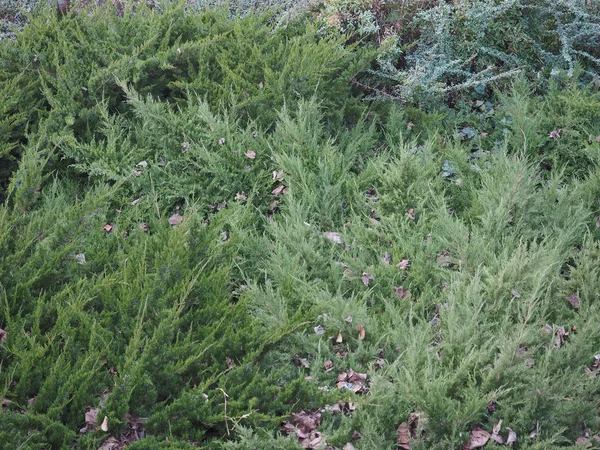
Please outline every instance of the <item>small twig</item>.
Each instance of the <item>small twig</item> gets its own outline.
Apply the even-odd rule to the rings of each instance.
[[[402,103],[406,102],[402,98],[392,95],[384,91],[364,84],[360,82],[353,77],[348,81],[352,84],[361,88],[366,91],[372,92],[388,98]]]
[[[227,393],[221,388],[216,388],[219,390],[224,394],[224,410],[225,422],[227,431],[227,435],[230,435],[230,431],[228,426],[227,409],[227,398],[229,397]]]

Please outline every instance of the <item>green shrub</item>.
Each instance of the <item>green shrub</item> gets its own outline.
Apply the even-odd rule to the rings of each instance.
[[[413,2],[421,8],[409,26],[388,31],[378,40],[382,45],[377,67],[371,72],[374,78],[366,77],[364,82],[393,97],[425,106],[438,105],[441,98],[453,105],[464,91],[470,92],[477,88],[485,90],[488,85],[501,83],[523,71],[529,74],[540,72],[546,76],[564,71],[571,77],[578,61],[583,64],[589,77],[597,78],[600,56],[595,43],[600,35],[600,22],[596,3],[577,0],[550,1],[546,0],[478,0],[462,2],[441,2],[434,6]],[[367,9],[373,7],[369,1]]]
[[[17,37],[16,41],[4,41],[1,50],[0,87],[5,94],[0,105],[2,113],[0,151],[3,167],[9,166],[0,181],[3,191],[24,145],[35,135],[40,135],[48,147],[70,145],[75,141],[95,148],[102,144],[98,141],[107,129],[107,113],[129,113],[125,95],[119,83],[129,83],[142,96],[150,95],[169,102],[168,108],[175,110],[197,96],[203,99],[214,109],[220,106],[235,105],[235,115],[244,123],[253,122],[259,130],[272,128],[277,110],[286,104],[293,110],[299,99],[318,94],[332,128],[357,120],[363,107],[351,96],[347,78],[364,64],[365,52],[342,48],[340,38],[320,38],[311,24],[297,23],[285,28],[276,28],[267,16],[248,15],[231,20],[225,11],[196,10],[179,1],[161,11],[138,6],[135,12],[122,15],[108,5],[61,17],[47,8],[38,9],[30,23]],[[50,167],[65,165],[58,160]],[[57,158],[66,156],[60,151]]]

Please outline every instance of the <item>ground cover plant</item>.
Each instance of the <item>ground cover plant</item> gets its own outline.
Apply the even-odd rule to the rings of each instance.
[[[183,1],[150,6],[139,2],[82,7],[63,16],[46,6],[36,10],[22,30],[0,43],[0,197],[0,447],[30,449],[304,449],[600,448],[600,108],[600,95],[589,53],[551,74],[530,64],[520,74],[463,88],[460,97],[399,97],[385,77],[375,78],[390,48],[368,21],[352,22],[352,17],[378,5],[331,2],[288,17],[242,9],[207,9]],[[420,12],[444,6],[431,3],[391,2],[379,12],[393,31],[392,23],[417,24]],[[323,25],[324,17],[344,8],[348,15]],[[448,80],[464,84],[463,72]]]

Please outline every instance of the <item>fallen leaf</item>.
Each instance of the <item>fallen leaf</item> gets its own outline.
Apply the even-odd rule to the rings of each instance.
[[[12,404],[12,401],[7,398],[3,398],[1,402],[1,409],[3,412],[7,410],[9,405]]]
[[[85,426],[79,430],[80,434],[84,434],[90,431],[95,429],[97,420],[97,416],[100,409],[93,407],[95,408],[89,408],[85,413],[84,418],[85,422]]]
[[[138,198],[134,200],[129,204],[132,206],[134,206],[138,204],[141,200],[141,198]]]
[[[276,196],[278,196],[283,193],[286,188],[284,185],[281,185],[276,188],[272,190],[272,194]]]
[[[506,445],[510,445],[509,446],[516,442],[517,442],[517,434],[511,428],[507,427],[506,426],[506,430],[508,430],[509,434],[507,439],[506,441]]]
[[[596,374],[594,372],[598,371],[600,368],[600,354],[596,354],[594,358],[595,358],[593,363],[589,366],[585,368],[585,372],[589,374],[592,374],[592,378],[595,378]]]
[[[410,219],[415,220],[416,217],[415,214],[414,208],[410,208],[407,212],[406,214]]]
[[[349,442],[343,446],[342,450],[356,450],[356,446],[355,448],[354,445]]]
[[[396,265],[397,268],[401,270],[408,270],[410,264],[408,259],[403,259],[401,262]]]
[[[323,442],[322,434],[316,430],[321,423],[321,412],[318,410],[303,410],[290,415],[291,420],[296,424],[295,431],[299,443],[303,448],[310,449],[318,448]]]
[[[390,265],[391,263],[391,256],[387,251],[381,258],[382,262],[387,265]]]
[[[344,320],[346,321],[344,322],[351,323],[352,323],[353,319],[354,318],[350,315],[348,315]]]
[[[443,254],[438,254],[436,257],[436,262],[442,267],[450,267],[454,265],[454,261],[452,257],[449,255],[442,253]]]
[[[140,177],[142,175],[142,171],[140,170],[134,170],[133,173],[136,177]]]
[[[189,149],[189,143],[187,142],[183,142],[181,146],[182,150],[182,153],[186,153]]]
[[[531,439],[535,439],[537,436],[537,430],[534,430],[530,432],[529,436]]]
[[[353,431],[352,435],[352,439],[356,441],[361,439],[361,435],[356,431]]]
[[[504,444],[504,440],[500,434],[502,423],[502,419],[497,423],[493,426],[493,428],[491,438],[493,440],[497,443],[500,444]]]
[[[559,349],[566,340],[567,340],[568,336],[568,331],[567,333],[564,327],[560,327],[555,333],[555,346]]]
[[[511,293],[514,298],[520,298],[521,296],[521,294],[517,291],[515,289],[511,289]]]
[[[374,276],[365,272],[362,272],[361,277],[361,279],[364,285],[367,286],[369,285],[369,281],[374,279]]]
[[[403,286],[394,286],[393,289],[397,296],[402,299],[405,299],[407,295],[407,291],[404,290]]]
[[[223,145],[225,143],[225,139],[226,138],[222,137],[218,140],[218,144],[221,145]]]
[[[492,399],[488,404],[486,408],[487,408],[488,413],[491,414],[496,411],[497,405],[497,401],[496,399]]]
[[[575,442],[574,444],[577,446],[580,446],[588,448],[592,447],[592,444],[588,438],[584,437],[579,437]]]
[[[233,368],[234,366],[233,360],[229,357],[224,358],[226,359],[227,369],[229,370]]]
[[[492,431],[493,429],[493,434],[498,434],[501,430],[502,422],[503,422],[501,418],[498,423],[494,425]]]
[[[121,445],[121,443],[116,438],[111,436],[111,437],[107,438],[103,443],[98,449],[99,450],[118,450]]]
[[[239,193],[236,193],[234,199],[236,200],[243,201],[247,200],[247,197],[245,193],[243,192]]]
[[[350,369],[350,370],[343,372],[339,374],[336,380],[337,381],[336,386],[339,390],[344,388],[350,390],[355,393],[363,393],[368,391],[366,385],[367,373],[358,373]]]
[[[272,176],[273,180],[279,181],[283,181],[283,174],[286,173],[282,170],[273,170],[272,172]]]
[[[401,449],[406,450],[410,450],[410,425],[406,422],[402,422],[398,427],[397,431],[398,435],[396,440],[397,446]]]
[[[342,343],[343,341],[343,339],[341,331],[340,330],[336,339],[336,343]]]
[[[333,363],[331,360],[327,360],[326,362],[325,360],[323,367],[325,372],[329,372],[329,371],[333,370]]]
[[[137,166],[135,167],[141,167],[146,168],[148,165],[147,161],[143,160],[145,161],[141,161],[135,165]]]
[[[309,362],[308,362],[307,358],[302,358],[297,354],[295,354],[292,358],[294,365],[308,369],[310,368]]]
[[[365,339],[365,335],[366,333],[364,328],[363,325],[359,324],[357,327],[357,330],[359,334],[359,340],[361,340],[361,341]]]
[[[295,426],[289,422],[286,422],[282,424],[281,429],[282,432],[287,435],[294,433],[295,429]]]
[[[319,326],[314,327],[314,330],[315,334],[319,335],[324,334],[325,330],[321,325],[317,325]]]
[[[342,245],[343,243],[343,239],[340,233],[328,231],[329,232],[324,232],[323,234],[326,238],[335,243],[338,244]]]
[[[579,309],[580,305],[580,303],[578,295],[574,294],[573,294],[566,296],[566,299],[571,305],[574,309]]]
[[[111,223],[107,223],[109,224],[104,225],[102,229],[107,233],[109,233],[111,232],[113,228],[113,224]]]
[[[484,447],[490,439],[491,435],[486,431],[478,427],[471,431],[468,442],[464,445],[463,450],[470,450]]]
[[[75,261],[79,264],[84,265],[82,264],[86,264],[86,261],[85,254],[81,253],[76,255],[75,256]]]
[[[168,223],[173,226],[176,226],[182,223],[184,217],[177,213],[173,214],[168,220]]]
[[[109,417],[105,416],[101,425],[101,430],[105,432],[109,431],[108,430],[108,418]]]
[[[554,130],[549,133],[549,137],[553,139],[558,139],[561,137],[560,134],[562,130],[561,129],[558,129]]]
[[[149,227],[147,223],[145,221],[144,223],[140,223],[139,226],[142,231],[147,232],[149,229]]]
[[[255,159],[256,155],[256,153],[252,150],[248,150],[243,154],[250,159]]]

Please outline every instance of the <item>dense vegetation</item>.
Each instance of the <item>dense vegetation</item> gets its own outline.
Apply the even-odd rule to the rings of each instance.
[[[600,447],[600,141],[599,6],[576,0],[473,0],[469,2],[332,0],[320,3],[236,2],[226,7],[209,2],[120,1],[76,4],[67,16],[46,5],[17,17],[28,23],[0,42],[0,441],[5,449],[297,449],[469,449],[505,446],[522,449]]]

